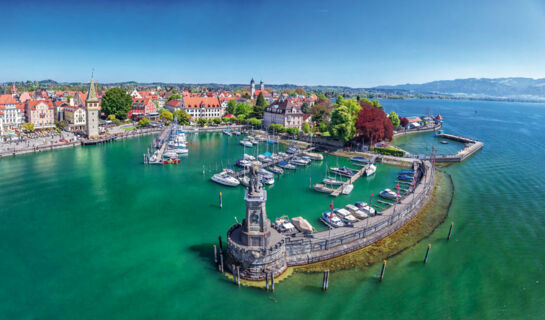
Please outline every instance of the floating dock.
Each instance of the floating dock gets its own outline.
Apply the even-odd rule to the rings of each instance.
[[[373,164],[375,160],[375,158],[373,158],[370,162],[370,163],[362,167],[361,168],[361,169],[357,171],[357,173],[348,179],[333,192],[330,195],[335,197],[339,196],[347,185],[352,184],[364,174],[366,169],[370,167],[369,166]]]

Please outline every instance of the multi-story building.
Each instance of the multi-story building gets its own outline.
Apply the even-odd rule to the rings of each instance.
[[[214,118],[218,118],[223,116],[225,112],[225,107],[222,106],[218,97],[208,97],[194,96],[184,95],[183,100],[183,109],[195,120],[201,118],[205,118],[209,119]]]
[[[303,122],[303,114],[299,106],[295,104],[288,100],[284,100],[282,101],[276,101],[272,103],[272,104],[265,108],[264,113],[263,125],[266,129],[272,124],[282,124],[285,128],[289,128],[294,127],[300,129]]]
[[[64,120],[68,122],[70,131],[84,131],[86,127],[86,112],[85,108],[81,107],[73,106],[64,106]]]
[[[19,129],[24,122],[24,110],[22,110],[21,105],[18,105],[16,100],[9,94],[0,95],[0,110],[2,113],[3,130],[10,130]]]
[[[144,117],[150,117],[157,116],[157,109],[155,104],[151,98],[133,98],[133,103],[131,109],[128,114],[128,118],[134,119],[134,120],[143,118]]]
[[[218,97],[198,96],[192,96],[189,94],[184,94],[182,100],[173,99],[165,104],[165,108],[170,111],[173,112],[177,110],[185,110],[192,118],[194,120],[201,118],[205,118],[209,119],[222,117],[224,115],[227,104],[224,100],[222,103]]]
[[[25,104],[25,110],[27,122],[33,124],[35,129],[40,129],[51,128],[55,127],[55,108],[51,100],[28,100]]]

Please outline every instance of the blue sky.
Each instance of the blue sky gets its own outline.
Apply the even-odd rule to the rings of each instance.
[[[199,83],[247,83],[251,77],[269,83],[341,85],[365,87],[387,84],[416,83],[454,78],[521,76],[540,78],[545,76],[545,2],[537,0],[405,1],[390,0],[372,1],[188,1],[170,2],[133,0],[111,3],[99,1],[76,3],[72,1],[12,1],[1,4],[0,23],[3,39],[0,43],[0,81],[11,81],[53,79],[59,81],[87,81],[93,67],[98,82],[134,81],[149,82],[153,81]]]

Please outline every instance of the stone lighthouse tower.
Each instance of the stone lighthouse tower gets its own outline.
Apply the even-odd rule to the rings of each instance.
[[[237,265],[241,267],[241,277],[252,280],[259,280],[265,278],[265,273],[272,272],[277,276],[287,269],[285,243],[284,236],[271,227],[271,222],[267,217],[265,205],[267,198],[267,193],[262,187],[258,167],[255,166],[250,169],[250,183],[245,195],[246,207],[246,214],[245,218],[241,224],[237,224],[230,228],[227,234],[228,242],[228,252],[230,263]]]
[[[86,101],[85,100],[86,110],[86,120],[87,124],[86,129],[87,137],[90,139],[97,138],[99,135],[99,124],[98,122],[100,109],[99,104],[99,99],[97,98],[96,89],[93,78],[92,76],[90,83],[90,85]]]

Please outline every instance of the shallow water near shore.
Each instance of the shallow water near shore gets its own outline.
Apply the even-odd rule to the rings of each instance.
[[[386,111],[408,116],[426,113],[441,113],[445,119],[444,132],[477,138],[485,143],[484,149],[466,161],[442,169],[453,177],[455,193],[447,222],[455,221],[453,239],[445,241],[449,223],[442,224],[430,237],[389,260],[384,282],[379,283],[380,264],[331,273],[329,292],[320,291],[322,274],[295,273],[277,285],[274,293],[247,287],[238,288],[216,271],[212,263],[212,247],[220,233],[224,238],[228,227],[244,216],[243,188],[223,187],[208,181],[216,166],[229,165],[243,153],[237,138],[211,133],[190,136],[190,153],[180,166],[143,166],[140,161],[152,137],[141,137],[105,145],[45,152],[0,160],[0,318],[82,319],[111,318],[145,319],[149,318],[176,319],[185,317],[213,319],[233,316],[240,319],[363,318],[467,318],[478,319],[515,318],[538,319],[545,315],[545,247],[545,209],[543,159],[545,155],[545,104],[422,100],[406,101],[382,101]],[[332,197],[309,190],[309,183],[316,183],[324,177],[325,166],[352,165],[345,159],[327,156],[324,161],[281,177],[268,191],[267,211],[270,218],[284,215],[305,217],[319,230],[325,229],[318,219],[319,214],[328,208]],[[351,195],[332,199],[336,207],[368,199],[370,193],[392,186],[399,168],[379,164],[376,177],[359,179]],[[440,145],[432,133],[403,137],[400,146],[411,153],[426,153],[426,145]],[[432,244],[431,258],[425,266],[422,262],[428,242]],[[218,208],[218,193],[223,192],[223,209]]]

